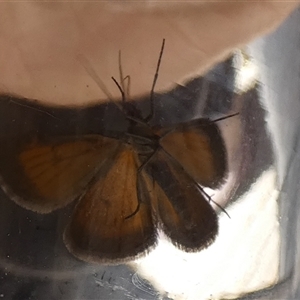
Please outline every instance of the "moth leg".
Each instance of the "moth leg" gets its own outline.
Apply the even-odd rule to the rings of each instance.
[[[230,216],[224,208],[212,199],[212,197],[208,195],[200,184],[194,180],[195,184],[196,182],[197,187],[205,196],[208,200],[209,202],[213,202],[216,206],[230,218]]]
[[[137,204],[136,208],[132,213],[125,217],[125,219],[128,219],[134,216],[139,212],[141,200],[140,197],[140,190],[139,179],[140,173],[138,169],[137,180],[136,178],[137,184],[136,183],[137,189]]]
[[[137,174],[137,195],[138,193],[137,201],[137,205],[135,210],[129,215],[124,218],[127,219],[128,219],[132,217],[138,213],[140,208],[140,205],[142,201],[141,198],[141,194],[145,192],[145,191],[142,190],[141,184],[139,180],[141,180],[141,173],[148,162],[153,158],[157,151],[157,149],[138,169]]]

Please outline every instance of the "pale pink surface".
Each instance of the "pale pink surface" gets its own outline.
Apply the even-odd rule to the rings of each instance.
[[[107,98],[87,73],[78,57],[82,55],[89,60],[93,68],[113,96],[119,98],[119,93],[110,76],[118,77],[118,50],[122,51],[122,63],[125,75],[130,74],[132,80],[131,95],[135,96],[147,93],[151,86],[162,39],[166,38],[166,46],[157,86],[157,91],[169,88],[176,83],[181,83],[195,72],[200,73],[229,54],[231,50],[246,43],[255,37],[273,29],[281,23],[298,4],[298,1],[289,2],[267,1],[245,1],[241,2],[221,1],[183,1],[179,2],[167,1],[139,1],[138,3],[127,1],[86,2],[67,2],[43,3],[36,2],[0,3],[0,93],[11,93],[37,99],[47,103],[68,104],[84,104],[94,101],[106,101]]]

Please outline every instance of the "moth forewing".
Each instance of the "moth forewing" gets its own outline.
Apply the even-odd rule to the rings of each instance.
[[[90,262],[115,263],[127,261],[137,257],[143,253],[156,242],[156,235],[152,217],[152,210],[150,204],[139,198],[138,189],[138,167],[136,161],[135,153],[131,146],[123,145],[123,146],[106,176],[97,178],[88,191],[77,205],[65,233],[64,237],[67,247],[72,254],[82,260]],[[143,193],[144,186],[139,183],[140,193]],[[139,208],[136,213],[128,218],[136,209],[140,202]]]
[[[216,236],[218,231],[218,223],[216,213],[205,198],[204,194],[200,192],[195,182],[175,160],[162,149],[156,152],[155,159],[150,160],[145,167],[146,171],[154,180],[154,189],[156,197],[155,210],[160,222],[162,229],[175,245],[187,251],[197,251],[206,247],[212,243]]]

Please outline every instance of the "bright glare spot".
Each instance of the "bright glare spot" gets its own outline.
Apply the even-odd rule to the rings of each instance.
[[[235,88],[237,93],[242,93],[249,90],[251,88],[256,84],[258,77],[259,71],[258,66],[254,64],[255,63],[248,59],[247,58],[245,54],[243,57],[243,65],[237,70],[237,74],[235,80]]]
[[[157,248],[144,258],[133,263],[138,274],[149,281],[163,294],[177,300],[186,299],[210,299],[235,298],[243,294],[271,286],[276,283],[278,275],[279,251],[279,230],[277,204],[278,191],[276,189],[276,172],[272,169],[263,173],[252,187],[250,191],[235,203],[226,209],[230,216],[230,220],[224,213],[220,215],[219,223],[220,227],[219,234],[214,244],[207,249],[197,253],[186,253],[176,248],[166,239],[162,237]]]

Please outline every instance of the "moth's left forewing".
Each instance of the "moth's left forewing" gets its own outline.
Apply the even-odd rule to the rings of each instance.
[[[223,181],[227,172],[227,155],[225,145],[219,128],[214,122],[204,119],[201,119],[181,124],[173,128],[161,133],[160,146],[177,161],[192,178],[203,186],[213,188],[218,187]]]

